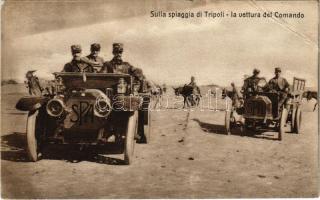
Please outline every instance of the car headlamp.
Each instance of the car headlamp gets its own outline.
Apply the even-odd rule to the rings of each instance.
[[[59,117],[65,110],[65,106],[64,102],[60,99],[58,98],[54,98],[56,99],[51,99],[47,104],[46,109],[48,114],[53,117]]]

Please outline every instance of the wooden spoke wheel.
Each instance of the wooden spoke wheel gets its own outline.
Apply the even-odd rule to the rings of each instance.
[[[285,127],[287,119],[288,114],[288,110],[285,108],[283,108],[281,114],[280,122],[279,127],[278,140],[282,140],[282,137],[285,132]]]
[[[124,159],[125,164],[131,164],[133,161],[134,152],[135,138],[134,138],[138,128],[138,111],[134,111],[129,117],[127,125],[125,140]]]

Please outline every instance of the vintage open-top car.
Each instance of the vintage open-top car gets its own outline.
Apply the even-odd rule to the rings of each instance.
[[[42,96],[29,96],[21,98],[16,105],[17,109],[29,112],[27,122],[27,134],[28,150],[29,156],[32,161],[37,161],[44,145],[49,143],[105,145],[109,144],[110,138],[113,138],[113,142],[119,146],[124,156],[125,163],[130,164],[133,158],[135,139],[143,143],[149,142],[150,136],[150,114],[149,110],[150,96],[146,91],[146,85],[142,82],[133,82],[133,77],[126,74],[96,73],[60,72],[54,73],[55,77],[52,92]]]
[[[297,78],[294,78],[292,88],[285,98],[283,105],[279,105],[281,96],[281,92],[269,91],[265,79],[262,79],[258,82],[256,92],[250,96],[244,97],[244,101],[242,105],[237,107],[236,106],[226,109],[225,116],[225,128],[227,133],[230,134],[232,129],[236,127],[237,125],[240,126],[241,134],[246,134],[253,130],[254,134],[259,129],[268,129],[272,128],[278,131],[278,140],[281,140],[287,126],[290,125],[291,131],[298,133],[300,132],[302,116],[301,111],[301,105],[302,96],[305,86],[305,80]],[[234,116],[237,115],[238,119]],[[242,121],[239,120],[240,117]]]

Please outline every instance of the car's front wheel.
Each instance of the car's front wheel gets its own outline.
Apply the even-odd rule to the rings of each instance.
[[[35,111],[30,111],[28,115],[27,122],[27,147],[29,159],[34,162],[38,161],[39,159],[39,153],[40,155],[39,147],[38,134],[36,133],[42,129],[38,127],[42,124],[40,124],[39,111],[37,110]]]
[[[282,137],[285,132],[286,123],[288,115],[288,110],[285,108],[284,107],[281,113],[280,123],[279,127],[278,140],[282,140]]]
[[[294,122],[295,127],[295,131],[298,135],[301,131],[301,126],[302,116],[301,107],[299,106],[296,111],[296,114]]]
[[[134,153],[135,137],[138,127],[138,111],[134,111],[129,117],[127,125],[125,140],[125,141],[124,160],[125,164],[131,164],[133,160]]]

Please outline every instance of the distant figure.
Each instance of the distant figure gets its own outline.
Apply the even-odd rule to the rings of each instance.
[[[167,88],[166,84],[163,84],[162,86],[162,90],[163,94],[165,94],[167,90]]]
[[[71,51],[73,58],[71,62],[65,64],[64,68],[63,68],[62,72],[87,72],[91,73],[95,71],[94,70],[93,67],[81,59],[81,54],[82,50],[80,45],[72,45],[71,47]]]
[[[200,97],[202,97],[200,89],[197,85],[195,81],[195,77],[193,76],[191,76],[191,82],[187,85],[193,88],[192,94],[193,98],[189,99],[191,100],[191,104],[192,106],[196,105],[198,106],[200,101]]]
[[[314,105],[313,107],[313,111],[315,111],[318,105],[317,94],[317,92],[315,92],[307,91],[307,95],[306,97],[307,101],[309,104],[313,104]]]
[[[95,72],[96,72],[100,71],[103,66],[104,62],[104,59],[101,57],[99,55],[101,47],[100,44],[97,43],[91,44],[90,50],[92,52],[87,56],[80,59],[93,67]]]
[[[38,96],[42,96],[42,93],[43,89],[40,84],[38,77],[35,76],[34,73],[36,70],[30,70],[32,71],[28,71],[26,74],[27,81],[26,82],[29,94],[30,95]]]

